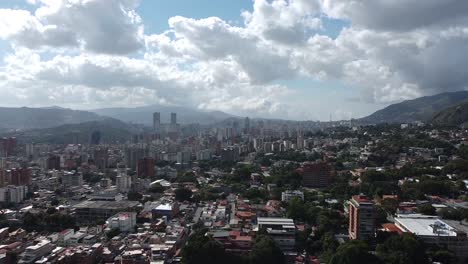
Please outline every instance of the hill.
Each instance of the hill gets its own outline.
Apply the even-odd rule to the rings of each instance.
[[[91,112],[54,107],[48,108],[30,108],[26,107],[16,108],[12,108],[0,107],[0,130],[5,129],[33,129],[54,127],[66,124],[75,124],[102,119],[103,117]]]
[[[439,125],[458,126],[464,124],[468,122],[468,102],[464,102],[462,103],[448,108],[441,111],[434,115],[432,122],[434,124]]]
[[[15,136],[21,141],[26,142],[58,144],[68,144],[72,143],[81,144],[86,144],[90,143],[92,134],[98,131],[101,143],[108,143],[125,142],[131,139],[132,135],[136,134],[142,131],[143,128],[128,124],[116,119],[110,118],[105,118],[100,120],[85,122],[78,124],[67,124],[55,127],[42,129],[36,129],[12,133],[5,134],[2,136]]]
[[[220,111],[204,111],[178,106],[169,106],[153,105],[151,106],[147,106],[131,108],[108,108],[92,110],[95,113],[99,115],[111,117],[127,122],[147,125],[152,127],[152,117],[154,112],[161,112],[161,123],[169,123],[170,119],[170,113],[177,113],[177,122],[181,124],[197,123],[202,124],[212,124],[234,116]]]
[[[468,100],[468,91],[461,91],[457,92],[450,92],[429,96],[421,97],[416,99],[403,101],[402,103],[393,104],[366,117],[356,120],[362,123],[368,124],[383,123],[401,123],[419,121],[430,121],[435,114],[443,110]]]

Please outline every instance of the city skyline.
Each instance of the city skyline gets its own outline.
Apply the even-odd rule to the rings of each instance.
[[[377,1],[364,5],[362,1],[246,0],[224,3],[208,1],[135,1],[125,0],[103,1],[82,1],[9,0],[0,2],[0,91],[3,95],[2,106],[25,106],[38,107],[54,105],[76,109],[93,109],[105,107],[127,107],[156,104],[185,106],[203,110],[218,110],[240,116],[302,120],[328,120],[331,113],[335,120],[363,117],[394,102],[442,92],[467,89],[468,81],[463,71],[466,60],[466,36],[468,4],[462,1]],[[395,22],[395,17],[403,18]]]

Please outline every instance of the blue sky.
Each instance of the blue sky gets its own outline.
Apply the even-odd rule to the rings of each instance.
[[[323,0],[140,0],[1,0],[0,5],[0,75],[0,92],[8,96],[0,104],[11,106],[39,106],[56,105],[79,109],[88,109],[115,106],[131,107],[152,104],[182,105],[205,110],[219,110],[239,115],[306,120],[344,119],[361,117],[392,103],[441,92],[468,89],[468,80],[460,69],[465,67],[468,56],[460,55],[459,47],[468,46],[466,32],[460,29],[468,27],[460,17],[466,17],[464,10],[468,10],[465,1],[427,2],[412,0],[399,1],[375,0],[370,4],[354,5],[348,0],[327,1]],[[405,20],[394,20],[403,16]],[[455,58],[444,62],[444,58]],[[437,60],[438,64],[427,64]]]

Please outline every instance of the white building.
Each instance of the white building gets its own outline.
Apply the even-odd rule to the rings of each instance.
[[[72,171],[70,172],[64,172],[61,178],[62,178],[62,185],[65,187],[81,187],[83,184],[83,177],[81,173],[76,173]]]
[[[21,203],[26,197],[28,190],[27,186],[18,186],[8,185],[10,186],[0,188],[0,202],[2,202]]]
[[[468,259],[468,239],[467,235],[468,231],[468,226],[466,222],[453,221],[449,220],[441,220],[436,216],[416,215],[400,215],[395,218],[395,224],[401,231],[411,233],[415,235],[427,245],[436,245],[440,247],[445,247],[449,250],[453,251],[459,260],[459,263],[465,263]]]
[[[133,231],[136,224],[136,213],[134,212],[123,212],[115,215],[109,218],[107,221],[108,228],[111,230],[114,229],[118,229],[122,232],[129,232]]]
[[[131,177],[125,174],[121,174],[116,177],[116,183],[117,189],[119,192],[123,192],[125,193],[129,191],[130,191],[132,182]]]
[[[37,243],[37,244],[30,246],[27,247],[24,252],[20,255],[20,259],[17,263],[33,263],[37,260],[46,255],[50,253],[55,247],[50,241],[46,240],[42,240]]]
[[[296,197],[301,198],[299,199],[304,200],[304,193],[301,191],[297,190],[291,191],[292,190],[288,190],[283,192],[282,191],[281,198],[282,196],[281,200],[284,202],[289,202],[295,198]]]
[[[268,234],[283,251],[290,251],[294,250],[295,244],[295,240],[296,228],[293,219],[280,218],[266,217],[257,217],[257,231],[260,230],[265,229]]]
[[[59,246],[65,247],[70,245],[70,243],[69,243],[71,238],[74,234],[74,230],[72,229],[65,229],[58,234],[58,238],[57,243]]]

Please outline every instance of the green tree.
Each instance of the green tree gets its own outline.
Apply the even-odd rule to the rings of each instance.
[[[108,238],[109,240],[116,236],[118,236],[120,234],[120,230],[117,228],[115,228],[106,233],[107,240]]]
[[[304,205],[304,203],[300,198],[296,197],[290,201],[287,207],[287,216],[295,220],[304,220],[306,215],[306,209]]]
[[[273,239],[266,235],[258,234],[256,238],[250,255],[250,259],[252,264],[281,264],[285,263],[285,259],[283,254],[280,248],[276,244]]]
[[[418,212],[425,215],[436,215],[436,209],[430,204],[424,204],[418,207]]]
[[[180,202],[187,201],[189,201],[191,199],[192,195],[192,191],[186,188],[179,188],[175,190],[175,199]]]
[[[210,264],[225,263],[227,259],[229,259],[223,247],[209,236],[206,235],[206,230],[203,229],[196,232],[190,236],[187,243],[182,250],[182,264]]]
[[[354,240],[353,241],[349,241],[339,246],[335,254],[331,258],[329,264],[365,264],[363,263],[370,264],[378,264],[383,263],[378,257],[370,253],[369,254],[369,249],[366,243],[362,241]]]
[[[429,263],[425,251],[424,245],[416,238],[412,235],[408,234],[404,234],[401,236],[393,235],[382,244],[378,245],[376,251],[377,251],[377,255],[385,261],[385,263],[394,264],[412,263],[417,264],[424,264]]]
[[[128,200],[133,201],[138,201],[142,199],[143,197],[143,195],[138,192],[135,191],[131,191],[127,193],[127,196]]]

